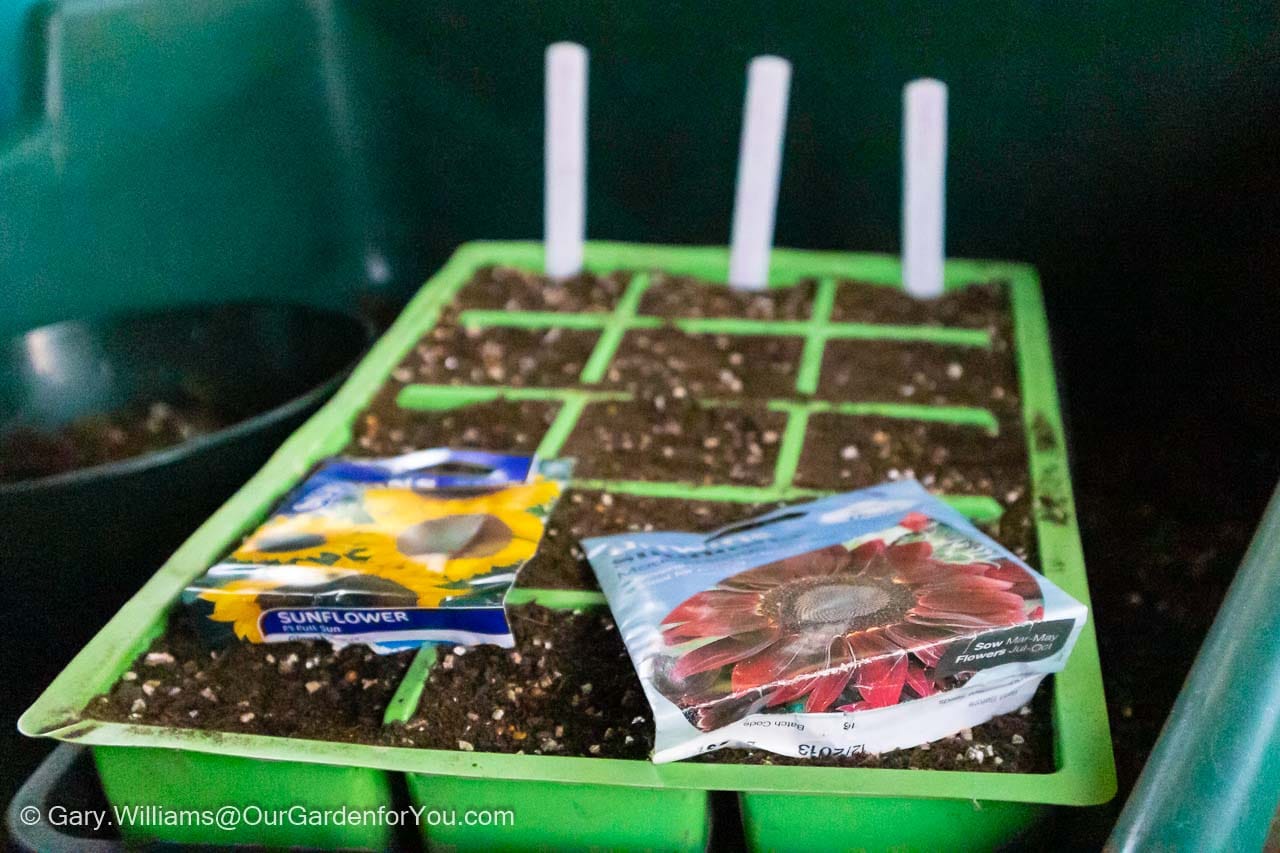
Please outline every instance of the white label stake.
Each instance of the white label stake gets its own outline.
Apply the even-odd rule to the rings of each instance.
[[[559,42],[548,46],[545,57],[545,165],[544,210],[545,271],[552,278],[563,278],[577,274],[582,266],[585,223],[586,108],[587,100],[587,51],[583,46],[568,42]]]
[[[934,298],[942,294],[945,251],[945,177],[947,134],[947,86],[935,79],[919,79],[905,86],[903,105],[903,164],[902,271],[905,288],[910,295],[920,299]]]
[[[739,157],[731,243],[729,282],[734,287],[748,289],[764,289],[768,280],[770,253],[772,247],[787,111],[791,66],[786,60],[775,56],[762,56],[754,59],[749,66]]]

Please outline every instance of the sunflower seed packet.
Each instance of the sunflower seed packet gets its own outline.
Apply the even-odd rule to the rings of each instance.
[[[1028,702],[1045,675],[1062,669],[1088,615],[1084,607],[913,481],[902,481],[781,509],[707,534],[663,532],[626,534],[584,540],[583,547],[605,593],[655,715],[655,763],[669,762],[728,747],[760,749],[798,758],[845,756],[917,746],[1017,709]]]
[[[570,475],[573,461],[434,448],[390,458],[329,460],[289,494],[271,517],[228,556],[187,587],[182,601],[200,615],[198,621],[212,644],[238,639],[255,643],[324,638],[336,646],[362,643],[383,654],[430,643],[514,645],[503,602],[519,568],[536,553],[546,520]]]

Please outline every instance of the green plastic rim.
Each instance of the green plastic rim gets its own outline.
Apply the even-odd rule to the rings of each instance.
[[[542,247],[533,242],[476,242],[463,245],[419,293],[328,404],[299,429],[233,498],[208,519],[61,673],[18,723],[23,733],[97,745],[162,747],[273,760],[358,766],[410,773],[630,786],[889,797],[996,800],[1064,805],[1091,805],[1108,801],[1115,793],[1115,774],[1095,634],[1087,625],[1065,670],[1056,677],[1053,706],[1058,770],[1047,774],[1008,774],[818,767],[716,765],[443,751],[337,743],[104,722],[79,717],[92,698],[108,689],[164,626],[167,612],[183,587],[250,530],[318,460],[341,451],[349,441],[354,420],[401,359],[439,318],[440,310],[479,268],[494,264],[542,270]],[[1089,603],[1043,304],[1037,275],[1030,266],[1003,262],[953,260],[946,265],[946,287],[997,280],[1009,283],[1034,505],[1054,508],[1036,517],[1042,571],[1076,599]],[[938,340],[961,346],[989,345],[969,330],[829,323],[834,282],[844,278],[900,288],[900,264],[893,256],[777,249],[772,258],[771,287],[817,278],[820,284],[814,320],[767,331],[805,335],[805,365],[821,357],[818,341],[845,336]],[[600,376],[634,316],[650,269],[724,282],[729,255],[723,247],[678,247],[596,242],[586,246],[585,267],[591,272],[639,271],[616,310],[599,321],[602,334],[582,379]],[[788,485],[794,459],[780,459],[773,485],[764,488],[727,486],[681,487],[680,497],[749,501],[807,494]],[[502,396],[501,389],[438,389],[407,390],[405,403],[425,408],[444,408]],[[545,443],[565,440],[572,425],[564,411],[586,406],[588,390],[561,390],[563,405]],[[798,455],[810,404],[791,404],[781,457]],[[666,484],[582,480],[574,485],[653,495]],[[963,510],[980,518],[999,516],[999,505],[989,498],[956,498]],[[935,412],[931,418],[991,428],[981,410]],[[563,603],[563,591],[519,590],[510,599]],[[807,367],[797,381],[801,391],[816,381],[816,368]],[[599,601],[598,593],[580,593],[582,607]],[[496,322],[495,316],[468,314],[469,322]],[[744,321],[714,321],[744,329]],[[546,315],[520,320],[546,322]],[[398,713],[412,712],[402,701]]]

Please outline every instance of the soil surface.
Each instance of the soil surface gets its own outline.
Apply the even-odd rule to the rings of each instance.
[[[702,484],[725,483],[763,486],[771,483],[786,415],[759,407],[704,407],[690,401],[659,397],[649,401],[595,403],[587,406],[560,454],[578,459],[575,473],[578,478],[684,482]]]
[[[426,335],[392,373],[391,379],[402,384],[417,383],[444,385],[500,385],[520,387],[561,387],[575,384],[599,336],[599,332],[561,329],[533,330],[501,327],[481,328],[460,325],[447,319]]]
[[[571,313],[612,311],[631,277],[630,273],[622,272],[604,275],[585,273],[557,282],[543,275],[509,267],[496,266],[482,269],[455,297],[454,305],[459,309],[481,309],[515,311],[550,311]]]
[[[989,408],[998,413],[1017,413],[1019,405],[1015,363],[1010,352],[970,347],[947,346],[927,343],[845,339],[827,341],[816,396],[837,401],[879,401],[926,405],[951,405]]]
[[[383,456],[403,454],[414,450],[444,446],[473,449],[493,449],[529,453],[535,451],[558,411],[559,404],[539,401],[498,401],[469,405],[457,409],[438,412],[409,410],[395,406],[393,388],[391,393],[382,393],[355,422],[353,440],[347,452],[356,455]]]
[[[626,334],[606,374],[605,387],[616,387],[648,395],[667,392],[678,399],[685,396],[702,399],[744,397],[760,399],[790,398],[795,396],[796,377],[804,341],[797,337],[690,334],[668,328],[655,330],[634,330]]]
[[[172,402],[156,401],[131,405],[108,413],[82,417],[57,430],[43,431],[30,428],[17,428],[0,435],[0,483],[28,480],[118,461],[175,446],[198,436],[214,432],[232,424],[236,420],[195,401]]]
[[[771,289],[761,293],[751,293],[732,290],[722,284],[709,286],[692,277],[654,274],[640,304],[639,314],[669,317],[727,317],[760,320],[803,320],[811,316],[816,286],[814,281],[803,281],[791,286]]]
[[[978,427],[883,418],[821,413],[810,416],[804,446],[794,480],[797,486],[838,492],[871,486],[881,482],[914,478],[932,492],[962,495],[992,495],[1004,509],[1003,517],[983,527],[988,533],[1034,566],[1038,566],[1025,447],[1020,429],[1006,421],[994,435]]]
[[[441,649],[437,662],[428,675],[416,714],[406,723],[392,726],[387,738],[392,745],[470,751],[644,759],[653,747],[653,726],[650,708],[611,616],[605,611],[555,611],[533,604],[508,608],[516,645],[512,650],[484,647]]]
[[[1006,287],[1000,283],[975,284],[952,290],[933,300],[917,300],[896,288],[854,281],[840,281],[831,319],[843,322],[869,322],[908,325],[938,325],[996,330],[1008,326],[1009,316]]]
[[[927,488],[944,493],[993,495],[1003,503],[1013,503],[1025,495],[1027,486],[1026,452],[1021,432],[1004,428],[994,435],[979,427],[886,418],[821,413],[810,416],[804,447],[796,474],[796,484],[808,488],[843,491],[870,486],[888,480],[916,478]]]
[[[196,633],[185,611],[175,610],[165,633],[158,637],[108,693],[93,700],[85,712],[88,717],[121,722],[334,741],[377,742],[381,739],[382,715],[413,656],[413,651],[381,656],[359,646],[337,652],[326,642],[297,642],[264,644],[234,643],[213,652]]]
[[[539,550],[533,559],[521,568],[516,583],[516,587],[585,590],[599,590],[594,573],[577,543],[583,538],[626,532],[669,530],[708,532],[727,524],[767,512],[787,503],[747,503],[665,499],[595,491],[569,490],[561,499],[549,518]]]

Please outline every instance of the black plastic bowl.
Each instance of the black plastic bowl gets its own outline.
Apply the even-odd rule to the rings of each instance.
[[[230,425],[163,449],[105,464],[0,485],[0,618],[10,645],[4,653],[18,682],[1,691],[22,708],[183,540],[257,470],[286,437],[333,392],[370,342],[369,328],[352,316],[300,306],[263,303],[238,303],[122,315],[95,321],[71,321],[38,328],[8,342],[0,366],[0,432],[13,429],[53,430],[90,415],[111,412],[129,404],[176,399],[195,400],[217,410]]]

